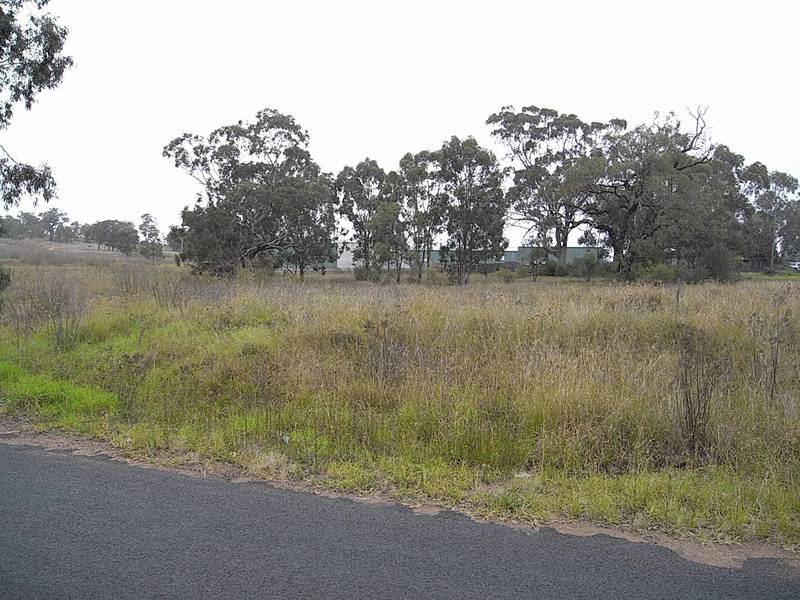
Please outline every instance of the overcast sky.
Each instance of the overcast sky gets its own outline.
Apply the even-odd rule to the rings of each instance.
[[[67,49],[76,62],[58,89],[44,93],[30,112],[18,111],[2,142],[17,159],[51,164],[59,186],[59,198],[51,203],[81,222],[112,218],[136,221],[144,211],[156,215],[162,230],[179,221],[179,209],[195,200],[196,183],[160,155],[164,145],[182,132],[208,133],[218,126],[252,118],[258,110],[268,106],[293,115],[311,133],[311,151],[324,170],[334,172],[369,155],[389,171],[405,152],[437,147],[450,135],[473,135],[491,145],[485,119],[503,105],[536,105],[574,113],[586,120],[627,119],[631,125],[651,119],[654,111],[685,111],[700,104],[709,106],[708,119],[714,140],[772,168],[800,175],[800,121],[797,116],[800,9],[795,2],[613,2],[453,1],[267,1],[141,0],[137,2],[52,0],[49,8],[70,30]]]

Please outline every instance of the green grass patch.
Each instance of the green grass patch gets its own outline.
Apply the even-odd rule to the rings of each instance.
[[[48,426],[61,427],[82,431],[88,430],[90,425],[95,426],[101,421],[106,421],[114,418],[118,405],[117,399],[113,394],[99,389],[77,386],[65,381],[57,380],[41,375],[33,375],[7,363],[0,363],[0,392],[2,396],[4,410],[12,414],[19,413],[32,416]]]

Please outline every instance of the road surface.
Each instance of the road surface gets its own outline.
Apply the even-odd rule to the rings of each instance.
[[[0,599],[9,599],[241,598],[337,598],[356,599],[471,598],[616,599],[621,598],[800,599],[800,576],[784,563],[764,559],[747,561],[741,569],[713,567],[686,561],[673,551],[652,544],[634,543],[606,536],[575,537],[544,529],[535,532],[474,521],[449,511],[423,516],[400,506],[327,498],[255,483],[240,484],[133,466],[106,458],[80,456],[0,443]]]

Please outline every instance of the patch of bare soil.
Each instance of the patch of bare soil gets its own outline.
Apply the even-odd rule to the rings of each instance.
[[[101,456],[139,467],[166,470],[192,476],[221,478],[232,483],[261,482],[279,488],[303,491],[330,498],[344,498],[372,504],[389,504],[398,502],[384,493],[361,495],[333,491],[316,485],[312,482],[264,479],[254,477],[243,468],[225,462],[204,460],[193,453],[160,452],[146,458],[129,456],[108,442],[89,439],[63,432],[38,432],[31,422],[16,417],[0,416],[0,444],[35,447],[47,451],[68,452],[77,456]],[[800,558],[795,554],[771,544],[761,543],[732,544],[702,543],[692,539],[681,539],[656,531],[641,533],[619,527],[610,527],[581,521],[532,524],[513,520],[478,517],[469,505],[463,505],[453,509],[479,521],[498,523],[529,532],[535,531],[540,527],[549,527],[564,535],[584,537],[605,535],[637,543],[655,544],[670,549],[689,561],[723,568],[740,568],[749,559],[777,559],[787,566],[800,571]],[[432,515],[448,509],[431,504],[416,504],[402,503],[417,514]]]

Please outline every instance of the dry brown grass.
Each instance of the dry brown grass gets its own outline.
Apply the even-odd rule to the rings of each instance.
[[[106,268],[73,272],[86,280],[93,299],[76,348],[52,353],[43,332],[34,331],[17,352],[9,342],[1,358],[28,371],[115,393],[120,402],[119,428],[132,446],[144,449],[178,446],[282,476],[314,476],[343,489],[390,489],[453,501],[473,500],[496,511],[532,517],[563,515],[695,530],[709,528],[720,535],[799,540],[800,402],[800,302],[796,291],[761,281],[689,286],[682,288],[543,280],[499,284],[479,282],[466,288],[422,285],[380,286],[337,277],[311,277],[304,285],[290,278],[234,283],[191,278],[170,268],[135,276]],[[47,267],[16,271],[16,280],[50,276]],[[480,483],[494,482],[487,497]]]

